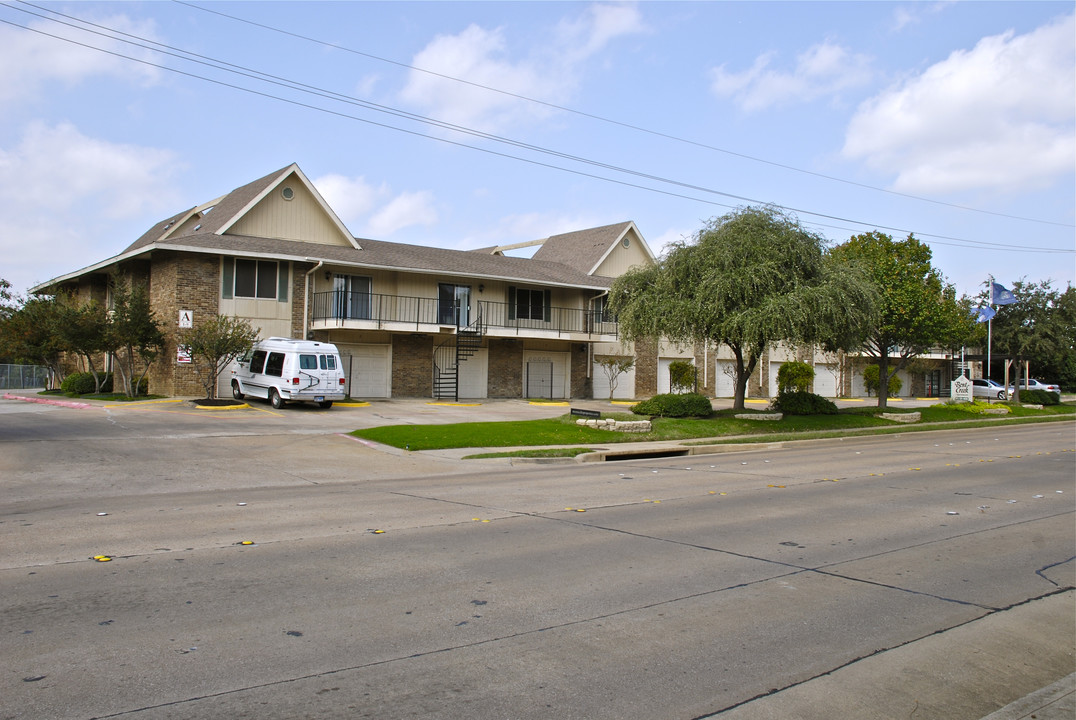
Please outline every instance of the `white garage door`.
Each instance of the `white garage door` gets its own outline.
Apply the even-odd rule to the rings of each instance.
[[[735,393],[735,361],[731,360],[718,360],[716,363],[716,397],[734,397]]]
[[[628,400],[635,398],[635,371],[634,367],[622,373],[617,378],[617,385],[613,394],[613,399]],[[595,361],[592,368],[593,388],[593,399],[609,399],[609,377],[605,369]]]
[[[387,345],[346,345],[337,343],[343,367],[347,376],[350,397],[358,399],[369,398],[389,398],[391,393],[391,347]]]
[[[476,399],[486,398],[488,394],[488,349],[478,349],[474,355],[462,361],[460,365],[459,378],[459,398]]]
[[[814,367],[815,372],[814,383],[814,393],[823,397],[832,398],[837,396],[836,388],[837,384],[837,378],[836,373],[838,366],[834,364],[816,364]]]

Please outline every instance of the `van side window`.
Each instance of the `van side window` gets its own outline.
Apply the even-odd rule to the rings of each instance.
[[[320,355],[321,370],[336,370],[336,356],[332,355]]]
[[[299,359],[299,367],[303,370],[313,370],[317,369],[317,365],[318,363],[316,355],[308,354],[300,354]]]
[[[250,364],[250,372],[255,373],[261,373],[264,366],[265,359],[267,354],[265,350],[258,350],[252,353]]]
[[[278,377],[282,376],[285,354],[277,352],[269,352],[264,374]]]

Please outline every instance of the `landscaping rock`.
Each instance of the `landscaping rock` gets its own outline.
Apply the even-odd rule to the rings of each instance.
[[[743,414],[737,414],[734,416],[736,419],[747,420],[774,421],[780,421],[783,417],[783,413],[745,413]]]
[[[921,412],[912,412],[910,413],[882,413],[880,416],[881,418],[897,422],[906,423],[913,423],[921,421]]]

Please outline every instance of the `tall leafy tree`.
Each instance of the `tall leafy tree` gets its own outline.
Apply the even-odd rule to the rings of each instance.
[[[656,265],[635,268],[615,280],[610,293],[610,308],[617,314],[622,336],[628,340],[664,337],[677,342],[726,344],[735,357],[735,408],[743,410],[748,380],[768,343],[782,340],[824,343],[835,348],[860,342],[875,317],[875,290],[860,272],[836,267],[827,257],[824,238],[803,228],[796,219],[772,206],[742,208],[710,221],[691,239],[675,244]]]
[[[998,352],[1011,356],[1016,362],[1016,367],[1021,368],[1026,359],[1045,368],[1055,364],[1059,369],[1072,362],[1076,351],[1076,289],[1070,286],[1063,293],[1053,289],[1049,281],[1031,282],[1021,280],[1013,283],[1011,289],[1016,299],[1015,303],[999,307],[992,321],[993,346]],[[1019,386],[1015,385],[1012,399],[1019,403]]]
[[[41,365],[48,368],[52,387],[58,387],[64,376],[63,354],[66,349],[61,339],[59,328],[61,321],[57,302],[54,297],[34,297],[5,313],[0,321],[0,354],[15,360]]]
[[[193,359],[197,360],[196,371],[202,374],[203,384],[206,390],[206,397],[214,400],[217,396],[217,380],[219,375],[228,364],[249,349],[257,339],[258,330],[252,328],[247,320],[223,315],[217,315],[206,320],[185,333],[181,341],[186,345]]]
[[[63,293],[57,295],[54,300],[56,319],[54,330],[57,335],[58,341],[64,350],[78,356],[85,362],[85,366],[94,377],[96,393],[101,392],[104,375],[104,367],[97,367],[104,351],[110,350],[109,341],[110,320],[106,308],[95,300],[81,301],[71,294]]]
[[[116,282],[113,289],[113,306],[112,321],[108,337],[110,348],[116,360],[115,367],[120,376],[124,393],[129,397],[137,396],[142,381],[154,361],[160,356],[166,341],[159,322],[155,319],[145,285],[137,284],[130,286],[122,282]]]
[[[861,350],[879,366],[879,388],[888,388],[891,376],[908,365],[912,360],[933,348],[958,346],[973,334],[974,328],[967,302],[957,301],[955,289],[933,265],[931,248],[911,235],[904,241],[895,241],[889,236],[876,230],[851,238],[831,251],[832,256],[848,268],[859,268],[865,271],[877,288],[880,300],[879,313]],[[878,407],[887,407],[888,392],[878,392]]]

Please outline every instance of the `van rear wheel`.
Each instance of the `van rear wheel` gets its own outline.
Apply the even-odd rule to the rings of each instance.
[[[232,394],[234,399],[240,400],[244,400],[244,395],[241,391],[238,381],[232,380]]]
[[[284,407],[284,401],[279,394],[275,388],[271,388],[269,392],[269,401],[274,409],[280,409]]]
[[[326,401],[318,402],[318,406],[323,409],[327,409],[332,407],[333,401],[330,400]]]

